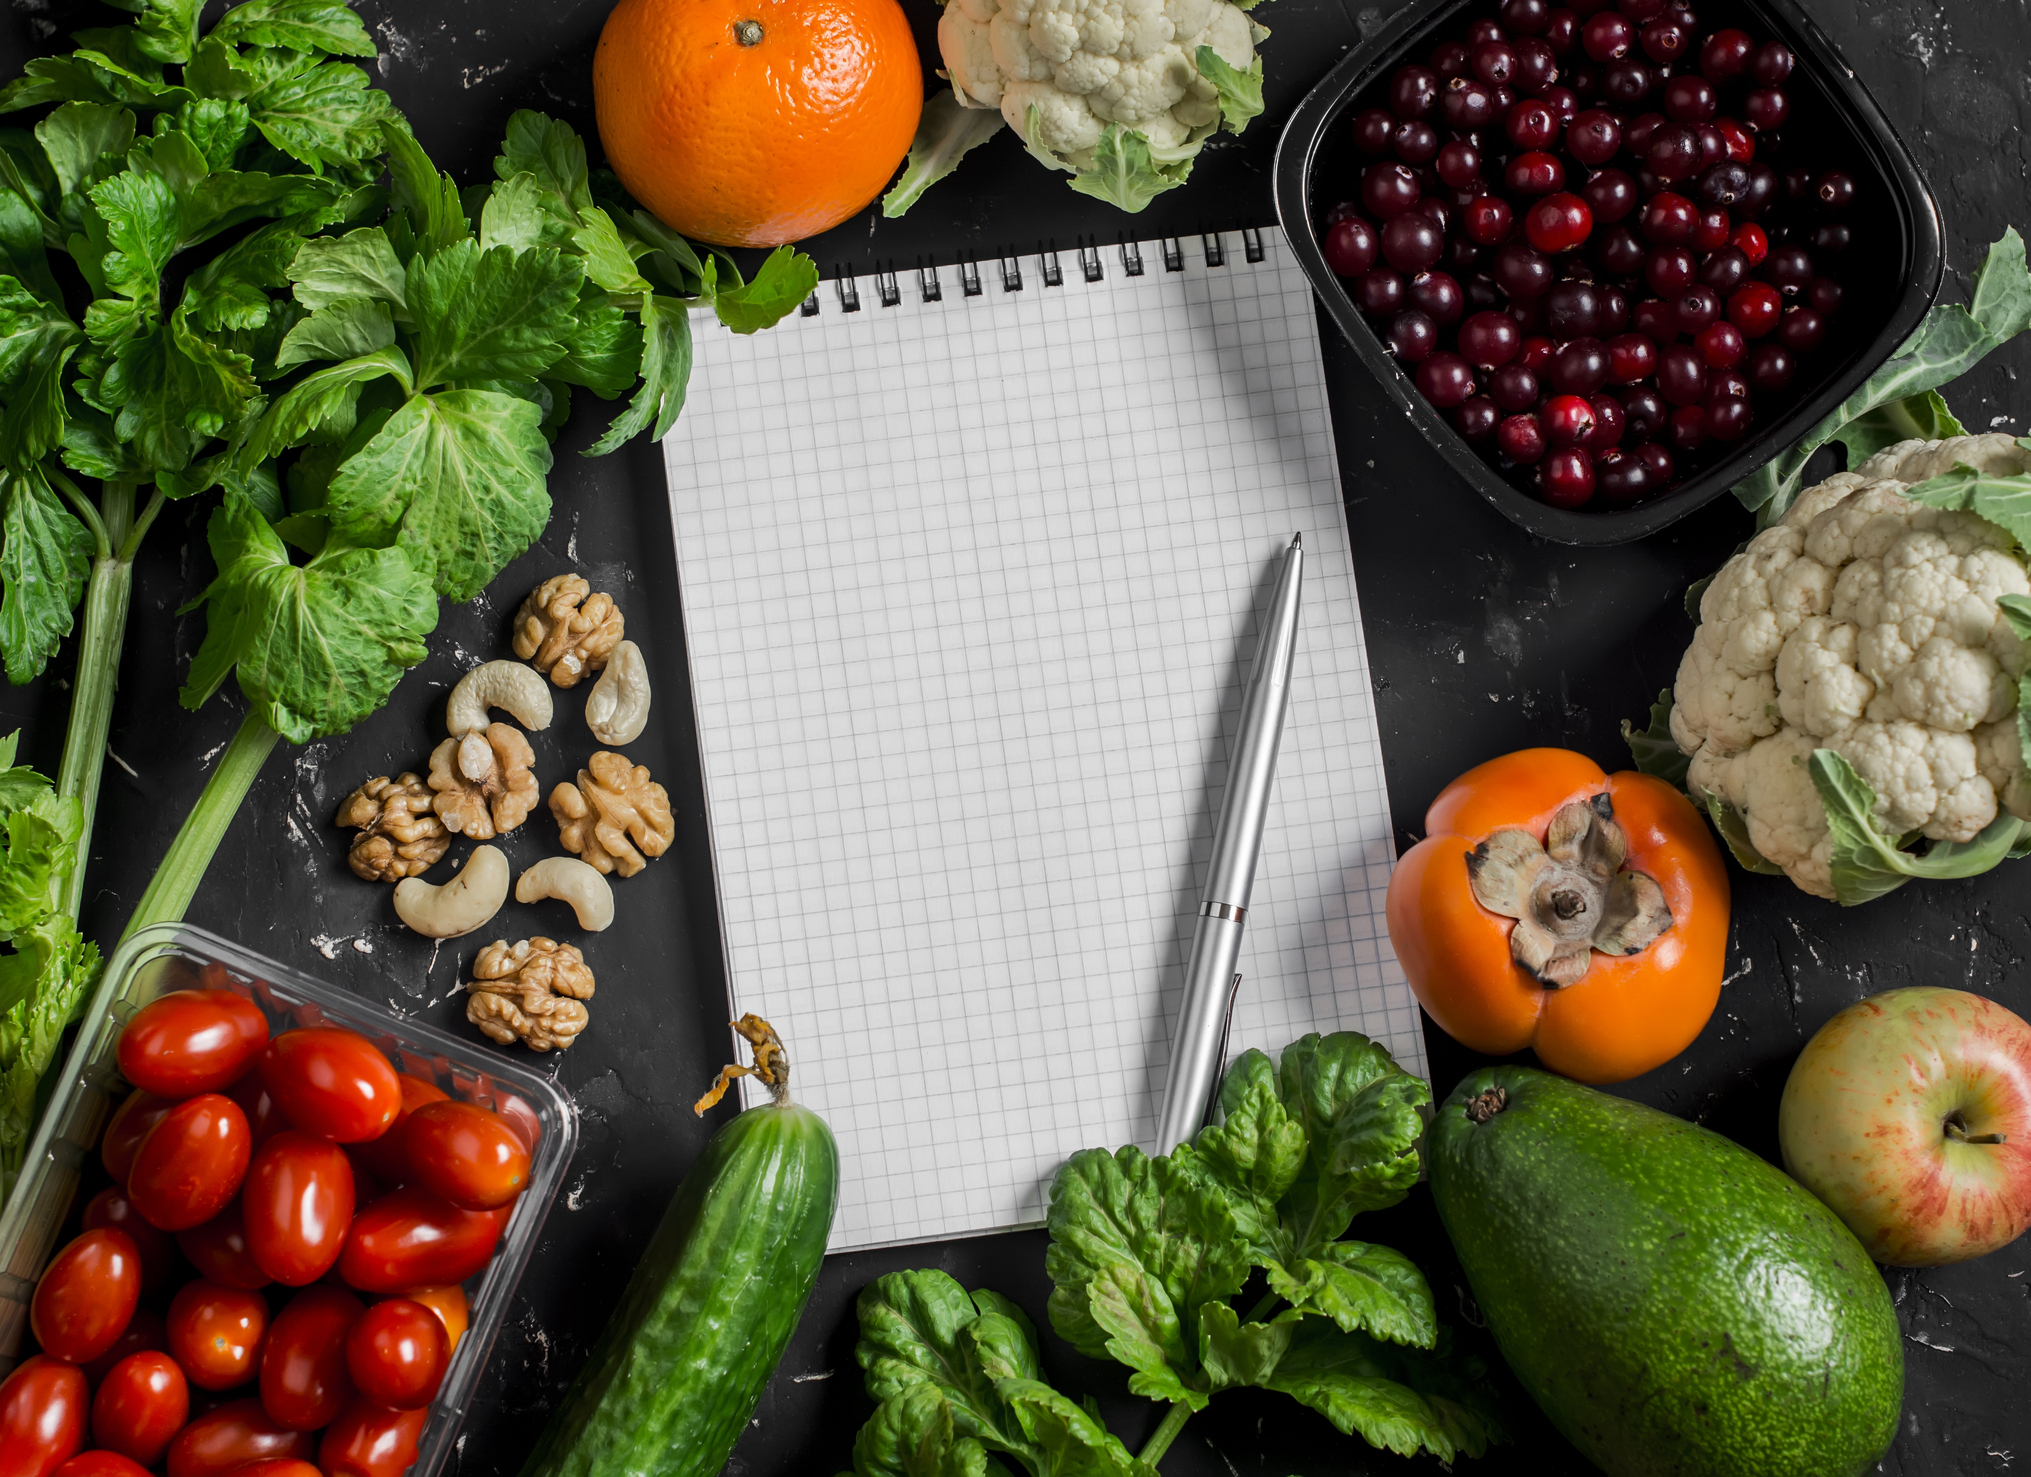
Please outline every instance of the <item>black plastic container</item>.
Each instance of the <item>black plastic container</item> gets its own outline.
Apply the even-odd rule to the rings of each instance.
[[[1461,28],[1465,14],[1493,14],[1492,0],[1413,0],[1375,36],[1354,48],[1297,107],[1281,136],[1273,170],[1277,213],[1295,255],[1343,334],[1428,440],[1463,478],[1510,520],[1537,536],[1567,545],[1608,546],[1644,537],[1691,513],[1800,439],[1906,340],[1935,299],[1944,273],[1944,250],[1937,202],[1906,146],[1827,36],[1792,0],[1713,0],[1697,4],[1701,35],[1727,24],[1785,42],[1797,56],[1787,87],[1794,107],[1781,164],[1792,161],[1848,171],[1861,189],[1853,214],[1854,240],[1840,262],[1845,301],[1823,345],[1802,365],[1798,385],[1725,457],[1661,496],[1615,511],[1555,509],[1513,485],[1473,450],[1417,390],[1324,259],[1317,223],[1334,202],[1352,195],[1360,164],[1349,126],[1358,102],[1374,83]]]

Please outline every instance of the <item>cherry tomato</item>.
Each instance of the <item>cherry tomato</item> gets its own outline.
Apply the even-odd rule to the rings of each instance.
[[[105,1228],[121,1230],[133,1242],[139,1257],[142,1293],[146,1295],[162,1290],[176,1271],[177,1250],[171,1237],[147,1222],[134,1209],[123,1189],[116,1186],[102,1189],[87,1204],[82,1217],[82,1228],[86,1230]]]
[[[123,1230],[103,1228],[84,1231],[57,1254],[39,1280],[31,1301],[30,1326],[44,1353],[75,1365],[87,1362],[109,1350],[125,1329],[139,1302],[141,1278],[138,1250]]]
[[[526,1150],[533,1156],[541,1141],[543,1132],[540,1118],[535,1109],[523,1099],[510,1093],[502,1092],[496,1096],[493,1109],[517,1135]]]
[[[151,1351],[131,1355],[112,1368],[100,1383],[91,1405],[91,1437],[97,1446],[118,1453],[146,1467],[158,1463],[171,1440],[189,1419],[191,1395],[183,1369],[166,1353]]]
[[[402,1137],[404,1125],[416,1109],[428,1103],[449,1101],[448,1095],[429,1081],[403,1072],[397,1079],[401,1094],[401,1103],[395,1120],[386,1133],[371,1141],[356,1145],[350,1150],[356,1163],[363,1166],[388,1186],[398,1186],[410,1180],[410,1168]]]
[[[120,1073],[135,1085],[163,1097],[180,1098],[222,1091],[242,1075],[269,1042],[268,1022],[258,1006],[229,989],[202,989],[170,992],[145,1005],[124,1027],[115,1050]]]
[[[318,1279],[337,1261],[354,1214],[354,1187],[351,1166],[344,1150],[328,1140],[293,1129],[277,1135],[253,1157],[241,1200],[249,1249],[263,1271],[287,1286],[304,1286]]]
[[[257,1149],[270,1138],[292,1126],[266,1086],[257,1067],[246,1071],[225,1093],[238,1104],[247,1118],[253,1143]]]
[[[244,1464],[233,1469],[229,1477],[323,1477],[318,1468],[309,1461],[292,1458],[269,1458]]]
[[[387,1408],[407,1410],[426,1407],[434,1400],[449,1364],[451,1343],[446,1326],[433,1309],[411,1299],[398,1297],[375,1304],[354,1323],[347,1337],[345,1355],[352,1382],[362,1396]]]
[[[330,1424],[354,1395],[347,1367],[348,1333],[366,1310],[358,1298],[340,1287],[320,1286],[305,1288],[277,1315],[264,1349],[260,1371],[260,1397],[264,1408],[277,1423],[296,1430],[313,1431]]]
[[[82,1366],[87,1381],[95,1389],[118,1363],[136,1353],[167,1350],[166,1322],[160,1314],[144,1304],[136,1310],[126,1329],[110,1348],[96,1359]]]
[[[213,1391],[228,1390],[255,1377],[269,1321],[266,1300],[257,1292],[222,1287],[200,1279],[184,1285],[171,1302],[168,1318],[169,1350],[194,1386]]]
[[[527,1187],[530,1159],[520,1138],[499,1115],[470,1103],[449,1101],[422,1105],[412,1113],[403,1129],[404,1144],[415,1181],[463,1210],[489,1210],[508,1205]]]
[[[446,1328],[450,1351],[455,1351],[469,1324],[469,1309],[463,1288],[456,1284],[418,1286],[407,1289],[398,1295],[422,1304],[435,1313]]]
[[[308,1461],[315,1452],[315,1437],[278,1426],[266,1414],[257,1398],[232,1400],[194,1419],[170,1444],[167,1462],[168,1477],[221,1477],[246,1463],[271,1458],[291,1458]]]
[[[395,1292],[416,1284],[462,1282],[482,1269],[491,1258],[507,1217],[504,1211],[463,1211],[426,1190],[412,1186],[389,1194],[357,1213],[337,1267],[345,1283],[366,1292]]]
[[[185,1257],[195,1266],[201,1276],[221,1286],[251,1291],[267,1285],[273,1280],[257,1263],[252,1254],[246,1232],[242,1202],[236,1199],[211,1220],[178,1234],[176,1240]]]
[[[101,1148],[102,1163],[115,1182],[122,1185],[126,1183],[141,1141],[152,1129],[176,1104],[137,1088],[115,1110],[103,1134]]]
[[[392,1411],[357,1397],[325,1433],[318,1452],[319,1465],[326,1477],[399,1477],[415,1459],[419,1436],[428,1418],[429,1410]]]
[[[380,1198],[391,1190],[399,1187],[399,1183],[387,1183],[365,1165],[358,1151],[374,1145],[342,1145],[352,1167],[355,1210]],[[393,1138],[398,1130],[392,1130],[383,1139]],[[376,1139],[375,1144],[384,1142]]]
[[[76,1455],[59,1467],[53,1477],[151,1477],[145,1467],[119,1454],[103,1450],[91,1450]]]
[[[364,1037],[347,1029],[320,1027],[289,1031],[273,1040],[259,1058],[264,1082],[290,1121],[300,1128],[344,1144],[378,1139],[396,1119],[403,1101],[397,1075],[385,1056]]]
[[[239,1106],[220,1094],[203,1094],[175,1106],[142,1140],[127,1181],[128,1196],[143,1217],[162,1230],[179,1231],[200,1225],[216,1216],[238,1192],[251,1156],[251,1139],[246,1119]]]
[[[0,1477],[47,1477],[82,1448],[86,1431],[88,1392],[83,1374],[74,1366],[39,1354],[24,1361],[0,1386]]]

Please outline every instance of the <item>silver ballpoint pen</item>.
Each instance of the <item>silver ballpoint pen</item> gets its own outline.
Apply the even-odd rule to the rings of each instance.
[[[1158,1125],[1156,1152],[1163,1155],[1189,1138],[1204,1124],[1219,1084],[1229,1021],[1241,978],[1236,969],[1262,838],[1267,820],[1296,649],[1303,564],[1301,534],[1291,542],[1270,604],[1243,701],[1240,722],[1214,833],[1213,848],[1193,940]]]

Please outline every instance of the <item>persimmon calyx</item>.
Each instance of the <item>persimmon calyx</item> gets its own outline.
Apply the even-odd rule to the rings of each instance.
[[[1620,956],[1638,954],[1672,926],[1673,920],[1660,885],[1647,874],[1626,868],[1627,837],[1614,818],[1611,796],[1602,793],[1557,811],[1541,844],[1530,831],[1518,828],[1497,831],[1477,846],[1466,862],[1475,900],[1492,912],[1518,920],[1511,934],[1511,954],[1516,963],[1544,985],[1558,989],[1578,982],[1590,968],[1593,951]]]

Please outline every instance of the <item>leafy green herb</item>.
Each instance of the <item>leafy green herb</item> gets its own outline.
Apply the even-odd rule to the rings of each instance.
[[[1080,1352],[1129,1366],[1131,1391],[1172,1407],[1141,1452],[1131,1457],[1096,1419],[1044,1385],[1022,1313],[987,1291],[968,1295],[940,1271],[890,1274],[862,1292],[859,1358],[879,1409],[856,1445],[855,1477],[982,1471],[993,1455],[1009,1457],[1037,1477],[1063,1472],[1148,1474],[1188,1418],[1219,1392],[1244,1385],[1285,1392],[1343,1430],[1399,1454],[1478,1455],[1503,1435],[1478,1362],[1454,1355],[1421,1271],[1397,1250],[1342,1238],[1357,1214],[1398,1203],[1416,1182],[1427,1084],[1402,1072],[1378,1044],[1355,1033],[1302,1037],[1275,1062],[1253,1050],[1236,1061],[1221,1086],[1222,1120],[1165,1157],[1130,1148],[1076,1153],[1053,1179],[1046,1268],[1055,1286],[1048,1305],[1053,1328]],[[1271,1293],[1244,1313],[1234,1302],[1257,1272],[1266,1277]]]

